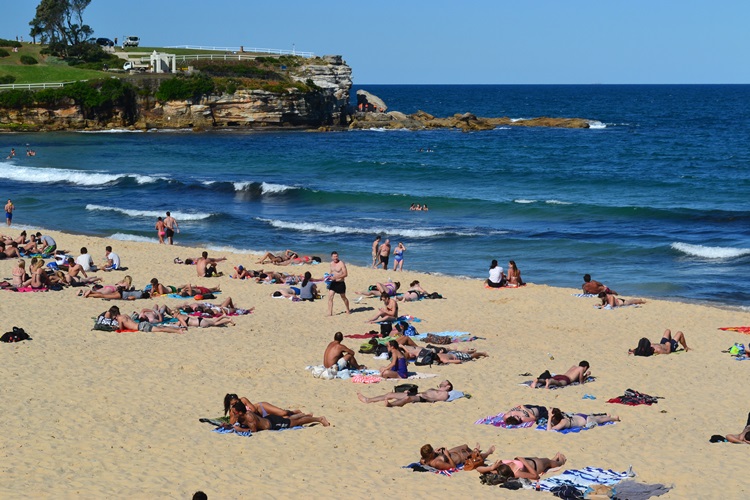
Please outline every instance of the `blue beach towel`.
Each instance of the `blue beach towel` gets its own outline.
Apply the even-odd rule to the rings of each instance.
[[[614,485],[628,477],[628,472],[619,472],[591,467],[574,470],[568,470],[559,475],[539,481],[539,486],[542,491],[548,491],[557,486],[567,485],[572,486],[581,491],[585,491],[589,486],[593,484]]]

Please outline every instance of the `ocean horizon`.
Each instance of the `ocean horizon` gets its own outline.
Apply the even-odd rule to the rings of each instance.
[[[750,183],[750,156],[746,146],[750,85],[356,85],[382,98],[391,109],[409,114],[421,110],[440,117],[469,112],[479,116],[506,116],[517,119],[545,116],[588,119],[592,129],[502,127],[484,132],[375,130],[317,133],[302,131],[125,131],[0,134],[0,152],[15,148],[19,156],[1,163],[0,195],[17,205],[11,236],[22,226],[109,237],[116,240],[157,241],[153,225],[169,209],[181,224],[174,256],[186,253],[183,244],[220,251],[260,252],[292,249],[327,260],[331,250],[339,250],[343,260],[359,265],[369,264],[371,242],[376,234],[407,245],[405,269],[477,279],[486,278],[490,260],[497,259],[504,268],[514,259],[527,282],[577,288],[586,272],[626,296],[699,302],[744,308],[748,303],[750,240],[745,194]],[[428,204],[429,212],[409,211],[411,203]],[[37,157],[22,156],[27,145],[37,151]],[[383,279],[399,277],[392,270]]]

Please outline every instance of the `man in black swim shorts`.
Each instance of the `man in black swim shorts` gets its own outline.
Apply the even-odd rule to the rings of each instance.
[[[334,251],[330,254],[332,258],[330,268],[331,279],[328,285],[329,292],[328,305],[328,315],[332,317],[333,301],[336,294],[340,295],[345,305],[347,314],[350,314],[349,301],[345,294],[346,290],[345,278],[348,276],[347,268],[343,261],[339,260],[338,252]]]

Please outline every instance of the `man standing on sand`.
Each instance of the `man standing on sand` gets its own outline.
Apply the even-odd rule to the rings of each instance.
[[[377,267],[377,266],[381,236],[379,235],[378,234],[372,244],[372,267],[373,269]]]
[[[346,290],[346,286],[345,279],[348,275],[347,268],[343,261],[339,261],[339,256],[337,251],[333,251],[331,254],[331,259],[330,272],[332,276],[328,286],[329,291],[328,308],[328,315],[332,316],[333,303],[335,294],[340,295],[345,305],[347,314],[350,314],[349,302],[345,294]]]
[[[166,212],[166,217],[163,222],[164,223],[166,235],[168,239],[169,244],[173,246],[173,237],[175,232],[180,233],[177,221],[172,217],[169,211]]]
[[[391,249],[390,240],[386,239],[384,243],[380,246],[379,255],[380,265],[382,264],[384,270],[388,270],[388,265]]]
[[[13,212],[15,208],[10,198],[8,201],[6,205],[5,206],[5,211],[6,223],[8,227],[11,226],[13,214]]]
[[[329,343],[324,353],[324,364],[325,368],[329,368],[332,366],[337,365],[339,370],[348,369],[365,369],[366,367],[358,363],[354,356],[354,351],[342,344],[343,338],[343,334],[340,332],[336,332],[333,341]]]
[[[217,273],[216,264],[219,262],[227,260],[225,257],[217,258],[208,258],[208,252],[203,250],[201,258],[196,259],[195,263],[196,265],[196,272],[199,277],[211,277],[219,274]]]

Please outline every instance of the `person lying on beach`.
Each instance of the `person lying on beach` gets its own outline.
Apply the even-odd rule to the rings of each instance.
[[[385,283],[377,283],[368,287],[368,291],[362,292],[354,292],[357,294],[361,295],[365,297],[380,297],[385,296],[394,297],[400,287],[400,282],[390,282]]]
[[[594,295],[604,292],[614,295],[618,295],[617,293],[601,283],[595,280],[592,280],[590,274],[585,274],[583,277],[584,282],[582,286],[583,293]]]
[[[408,361],[404,349],[400,346],[396,340],[390,340],[387,345],[391,361],[388,365],[380,369],[380,376],[384,378],[399,378],[404,379],[408,377]]]
[[[736,444],[750,444],[750,414],[749,412],[747,421],[746,426],[740,433],[732,435],[733,434],[726,435],[726,439],[730,442]]]
[[[324,360],[323,364],[325,368],[329,368],[334,365],[337,365],[339,370],[350,369],[358,370],[367,368],[365,366],[358,363],[355,357],[355,351],[342,344],[343,338],[342,332],[336,332],[334,335],[334,340],[329,343],[324,352]]]
[[[21,256],[18,247],[18,243],[14,242],[7,244],[0,242],[0,259],[13,258],[13,257],[20,258]]]
[[[298,287],[289,287],[277,290],[276,290],[270,295],[275,298],[279,298],[280,297],[293,299],[299,296],[300,290]]]
[[[314,417],[311,415],[299,413],[284,417],[270,414],[265,417],[261,417],[254,413],[248,411],[245,405],[242,401],[238,401],[231,407],[235,420],[235,424],[226,424],[221,427],[228,428],[233,428],[237,431],[248,431],[257,432],[263,430],[280,430],[312,423],[319,423],[326,427],[331,425],[325,417]]]
[[[282,417],[289,417],[293,415],[303,413],[299,410],[287,410],[266,402],[260,402],[256,404],[251,403],[247,398],[236,395],[238,394],[230,393],[225,395],[224,400],[224,414],[225,418],[229,414],[231,409],[238,401],[245,405],[246,410],[264,418],[270,415],[274,415]],[[230,416],[230,424],[236,423],[236,414],[232,413]]]
[[[558,452],[553,458],[527,457],[529,458],[517,457],[512,460],[500,460],[489,466],[480,466],[475,469],[482,474],[492,473],[501,475],[508,479],[515,478],[524,478],[532,480],[537,480],[550,469],[562,466],[566,463],[566,457]]]
[[[162,323],[164,320],[164,313],[166,309],[166,306],[160,308],[157,303],[151,308],[145,308],[138,312],[134,311],[133,316],[137,317],[139,321],[143,322],[154,323]]]
[[[254,307],[247,309],[237,307],[234,303],[232,297],[228,297],[219,305],[207,302],[187,302],[170,308],[165,306],[166,313],[173,317],[183,311],[188,314],[196,312],[212,316],[233,315],[244,315],[252,313],[255,309]]]
[[[426,444],[421,447],[420,452],[421,457],[420,464],[429,466],[439,470],[447,470],[454,469],[464,464],[467,459],[476,451],[484,460],[495,451],[495,446],[491,446],[486,452],[482,452],[479,443],[474,450],[469,448],[467,444],[449,449],[443,447],[435,449],[429,444]]]
[[[669,354],[675,352],[681,344],[686,352],[690,350],[687,345],[684,333],[680,331],[676,332],[673,337],[670,329],[666,329],[659,343],[653,343],[645,337],[640,340],[637,348],[628,350],[628,355],[632,354],[638,356],[649,356],[657,354]]]
[[[195,261],[197,277],[211,277],[220,275],[217,271],[216,266],[219,262],[226,261],[226,257],[214,258],[208,258],[208,251],[203,251],[201,257]]]
[[[612,416],[608,414],[604,415],[588,415],[579,413],[575,414],[565,414],[561,412],[559,408],[554,408],[546,407],[549,414],[547,425],[547,431],[554,430],[556,431],[573,428],[591,428],[609,422],[620,422],[619,416]]]
[[[237,279],[248,279],[257,278],[263,271],[262,269],[258,271],[254,270],[248,269],[241,265],[237,265],[239,266],[234,267],[235,273],[230,278]]]
[[[519,425],[523,423],[533,423],[540,419],[548,418],[548,411],[546,407],[528,404],[521,404],[523,405],[518,405],[504,413],[503,420],[506,425]]]
[[[144,321],[138,322],[134,321],[129,315],[120,314],[114,318],[119,324],[121,329],[132,330],[144,332],[176,333],[180,334],[187,330],[174,327],[155,325],[149,322]]]
[[[311,256],[305,255],[296,257],[276,263],[276,265],[281,266],[295,265],[314,264],[318,264],[322,262],[322,259],[318,256]]]
[[[191,316],[180,314],[172,317],[177,319],[182,328],[195,327],[204,328],[215,327],[219,327],[230,324],[230,325],[235,326],[234,320],[228,316],[218,316],[210,318],[201,316]]]
[[[150,298],[150,294],[148,291],[140,290],[128,290],[121,287],[116,287],[115,291],[111,292],[106,292],[90,290],[87,290],[81,295],[85,298],[97,298],[113,300],[129,300],[146,299]]]
[[[417,301],[430,294],[419,284],[421,283],[417,280],[410,283],[409,289],[400,296],[396,296],[395,299],[398,301],[408,302],[413,301]]]
[[[397,321],[399,315],[398,312],[398,302],[387,295],[384,295],[380,297],[384,307],[378,309],[378,314],[368,321],[366,323],[389,322]]]
[[[473,349],[468,349],[467,351],[451,350],[444,352],[438,352],[437,356],[440,364],[460,364],[464,362],[470,361],[484,357],[489,357],[488,352],[477,351]]]
[[[537,388],[540,383],[544,382],[544,387],[549,388],[552,386],[563,387],[575,382],[583,384],[587,377],[590,376],[590,366],[588,362],[584,360],[577,365],[572,366],[565,374],[560,374],[551,376],[547,370],[539,377],[534,379],[530,387],[533,388]]]
[[[179,290],[178,294],[184,297],[194,297],[200,295],[209,295],[215,292],[220,292],[220,286],[212,287],[205,287],[196,285],[194,286],[189,283],[183,287]]]
[[[410,403],[432,402],[444,402],[449,400],[451,390],[453,392],[453,387],[449,380],[443,380],[436,389],[429,389],[411,396],[406,392],[392,392],[377,396],[368,398],[358,392],[357,395],[360,401],[364,403],[368,403],[385,402],[385,407],[400,407]]]
[[[625,306],[643,304],[647,302],[642,299],[638,298],[630,299],[626,299],[618,298],[613,294],[605,292],[598,293],[598,298],[601,299],[601,305],[595,307],[603,308],[601,307],[611,306],[609,307],[613,308]]]
[[[283,263],[285,263],[299,257],[297,253],[288,249],[278,256],[271,253],[272,252],[268,252],[256,263],[263,264],[267,262],[278,265],[287,265]]]

